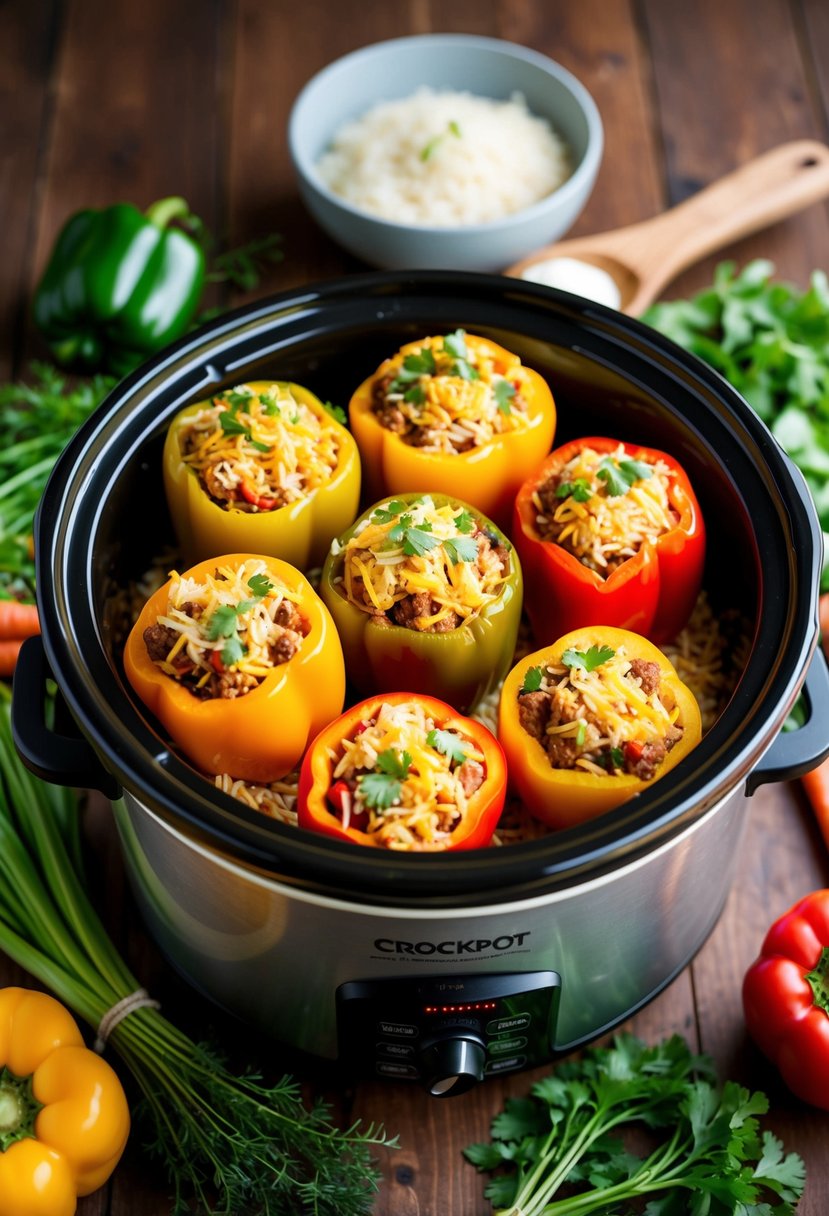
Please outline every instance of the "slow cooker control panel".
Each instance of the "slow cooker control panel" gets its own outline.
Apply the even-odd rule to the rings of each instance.
[[[453,977],[353,981],[342,984],[336,994],[340,1059],[361,1075],[392,1080],[419,1081],[435,1096],[455,1096],[485,1078],[533,1067],[549,1060],[552,1056],[561,977],[551,971],[517,974],[500,974]]]

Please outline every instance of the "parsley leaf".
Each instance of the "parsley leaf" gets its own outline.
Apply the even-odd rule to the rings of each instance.
[[[618,497],[625,494],[637,480],[645,480],[653,475],[653,468],[647,463],[630,459],[622,459],[618,462],[609,456],[605,456],[598,465],[597,477],[606,483],[608,494],[613,497]]]
[[[511,412],[511,401],[516,396],[516,391],[514,385],[504,377],[496,382],[494,388],[494,396],[498,411],[508,416]]]
[[[426,737],[426,743],[453,762],[459,765],[465,761],[468,753],[468,747],[455,732],[435,728],[429,731]]]
[[[246,648],[241,641],[235,631],[228,639],[221,651],[221,656],[222,662],[225,667],[231,667],[239,662],[246,652]]]
[[[454,523],[458,531],[463,534],[468,534],[474,531],[476,527],[476,522],[474,516],[468,510],[464,509],[458,515],[454,517]]]
[[[426,399],[426,393],[421,384],[417,383],[404,392],[404,400],[409,403],[420,405],[425,403]]]
[[[221,400],[228,403],[233,412],[246,405],[253,399],[254,394],[249,391],[235,389],[228,392],[222,396]]]
[[[398,751],[394,749],[386,749],[378,754],[376,766],[379,772],[369,773],[359,778],[358,789],[363,800],[369,807],[386,809],[401,797],[402,789],[402,782],[407,776],[412,763],[412,756],[406,751]]]
[[[559,485],[556,491],[556,497],[563,499],[569,497],[573,497],[576,502],[584,503],[588,501],[593,495],[592,487],[587,479],[583,478],[578,478],[572,482],[564,482]]]
[[[583,668],[586,672],[592,672],[596,668],[611,659],[615,654],[615,650],[607,646],[600,646],[593,644],[588,650],[583,652],[572,648],[566,649],[562,655],[561,662],[569,668],[577,667]]]
[[[219,415],[219,420],[220,426],[223,432],[228,435],[235,435],[239,434],[249,436],[249,430],[238,419],[233,411],[229,410],[223,410]]]
[[[407,504],[399,500],[393,500],[383,506],[376,509],[372,514],[371,521],[375,523],[388,523],[395,519],[407,510]]]
[[[528,669],[525,674],[523,683],[519,694],[540,691],[543,678],[543,668],[540,666],[535,666]]]
[[[615,747],[611,747],[609,753],[609,758],[610,766],[614,769],[622,769],[624,764],[624,755],[622,749]]]
[[[260,399],[263,411],[266,415],[271,417],[281,415],[281,409],[277,399],[274,395],[266,394],[261,394]]]
[[[264,598],[273,589],[274,585],[265,573],[258,573],[251,576],[247,583],[248,587],[254,595],[260,598]]]
[[[403,553],[408,556],[421,556],[435,548],[441,543],[438,538],[430,534],[431,527],[424,524],[419,527],[408,527],[405,531],[405,535],[403,543]]]
[[[208,640],[213,641],[223,638],[227,638],[236,633],[237,625],[237,609],[231,605],[220,605],[211,615],[207,623],[206,635]]]
[[[404,540],[406,532],[412,521],[412,515],[407,513],[400,516],[397,521],[388,533],[388,540],[396,544],[400,543]]]
[[[761,1136],[757,1117],[768,1110],[767,1098],[728,1081],[718,1090],[712,1082],[714,1068],[709,1058],[692,1054],[687,1043],[677,1035],[652,1047],[629,1035],[619,1035],[610,1046],[587,1049],[580,1060],[568,1060],[532,1086],[526,1098],[509,1098],[490,1126],[491,1142],[470,1146],[464,1154],[480,1171],[499,1171],[484,1193],[503,1211],[590,1215],[636,1210],[655,1216],[749,1212],[771,1216],[790,1216],[805,1186],[804,1162],[795,1154],[785,1154],[779,1141],[766,1131]],[[641,1156],[627,1147],[625,1127],[646,1126],[650,1135]],[[554,1199],[565,1182],[566,1197]]]
[[[408,751],[401,751],[391,748],[378,753],[376,766],[382,773],[394,776],[402,780],[406,778],[412,763],[412,758]]]
[[[468,359],[468,350],[466,344],[466,334],[463,329],[459,329],[443,337],[443,348],[446,353],[454,359]]]
[[[474,538],[461,536],[443,541],[443,548],[450,562],[455,565],[465,562],[472,562],[476,560],[478,553],[478,544]]]
[[[340,406],[328,401],[324,401],[323,407],[327,413],[339,423],[342,425],[347,425],[347,416],[345,410]]]
[[[405,356],[395,378],[390,387],[390,392],[399,392],[403,391],[423,375],[434,375],[436,371],[436,363],[434,353],[430,347],[424,347],[418,352],[411,353]]]

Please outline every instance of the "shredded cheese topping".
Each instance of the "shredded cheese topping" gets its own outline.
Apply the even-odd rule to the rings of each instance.
[[[538,708],[543,715],[539,720],[539,740],[546,749],[553,767],[580,769],[592,774],[606,776],[625,771],[634,771],[645,747],[649,747],[654,769],[683,732],[679,712],[670,688],[659,676],[652,682],[628,656],[624,645],[614,651],[606,647],[607,656],[594,666],[563,662],[536,669],[540,674],[535,693],[519,695],[519,715],[528,731],[531,713]],[[546,699],[532,705],[525,699],[539,694]],[[563,660],[575,653],[566,650]]]
[[[617,468],[630,463],[622,444],[609,456],[588,447],[582,449],[546,482],[536,488],[532,499],[537,509],[536,527],[542,539],[562,546],[586,566],[605,577],[640,549],[676,526],[677,516],[669,501],[671,470],[662,460],[648,465],[652,474],[635,479],[622,493],[611,494],[612,486],[601,475],[609,459]]]
[[[195,695],[230,697],[242,696],[258,685],[276,665],[287,661],[298,651],[309,628],[298,610],[299,595],[273,578],[264,560],[253,558],[236,566],[218,566],[214,573],[201,578],[185,577],[172,570],[166,610],[143,634],[151,659],[169,676],[185,683]]]
[[[258,391],[246,383],[214,398],[213,404],[194,414],[181,429],[179,439],[183,461],[197,474],[205,491],[224,508],[251,512],[270,511],[308,496],[332,479],[339,459],[339,438],[333,420],[318,415],[305,403],[296,399],[287,385],[274,383]]]
[[[468,812],[470,796],[481,786],[486,774],[484,754],[467,738],[455,731],[443,730],[416,700],[400,704],[382,703],[375,718],[363,725],[356,737],[343,740],[339,749],[330,751],[333,781],[329,802],[334,794],[343,825],[358,828],[386,848],[401,851],[434,851],[444,849]]]
[[[525,425],[527,416],[526,386],[527,374],[516,355],[508,364],[501,365],[484,349],[467,341],[463,330],[441,337],[430,337],[405,346],[381,367],[375,386],[374,409],[382,425],[398,433],[403,440],[426,452],[458,453],[482,446],[498,435],[518,429]]]
[[[448,504],[437,506],[431,496],[425,495],[408,503],[394,499],[380,504],[359,526],[343,548],[332,549],[342,554],[342,572],[335,580],[343,596],[357,607],[378,617],[389,612],[394,622],[422,631],[441,631],[470,619],[497,598],[510,569],[509,554],[494,533],[490,536],[481,529],[478,520],[465,508]]]
[[[298,790],[298,780],[295,772],[287,775],[284,779],[265,785],[256,784],[237,779],[226,773],[212,778],[215,788],[233,797],[248,807],[278,821],[291,826],[297,826],[297,817],[296,806]]]

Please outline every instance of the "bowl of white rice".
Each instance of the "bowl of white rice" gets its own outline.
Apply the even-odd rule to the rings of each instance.
[[[531,49],[500,40],[463,35],[442,34],[402,38],[367,46],[328,65],[307,83],[295,101],[288,123],[289,148],[304,203],[320,226],[345,249],[370,265],[388,269],[441,268],[496,272],[566,233],[582,210],[593,187],[604,145],[600,113],[586,89],[564,68]]]

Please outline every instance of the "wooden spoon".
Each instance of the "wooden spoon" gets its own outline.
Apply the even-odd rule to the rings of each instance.
[[[704,256],[740,238],[766,227],[829,195],[829,148],[813,139],[785,143],[742,166],[665,213],[645,221],[609,232],[552,243],[509,267],[504,273],[517,278],[530,266],[553,257],[567,257],[593,264],[608,273],[619,287],[621,311],[637,316],[657,297],[664,286],[681,271]]]

